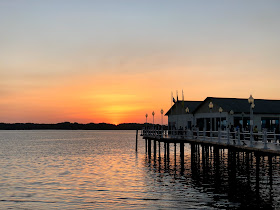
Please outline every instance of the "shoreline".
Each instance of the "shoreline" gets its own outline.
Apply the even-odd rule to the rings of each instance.
[[[0,123],[0,130],[140,130],[147,124],[134,123],[124,123],[116,125],[112,124],[104,123],[93,123],[83,124],[77,123],[63,122],[61,123],[52,124],[34,123]],[[153,124],[148,124],[148,126],[151,125]],[[157,126],[159,125],[154,125]]]

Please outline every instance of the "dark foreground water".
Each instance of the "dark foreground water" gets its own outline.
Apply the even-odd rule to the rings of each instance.
[[[276,209],[280,208],[280,158],[264,156],[258,154],[224,150],[211,147],[185,144],[184,165],[181,164],[179,144],[175,153],[173,143],[170,147],[169,159],[164,154],[164,147],[163,142],[160,147],[161,152],[159,157],[158,144],[156,157],[153,152],[150,159],[145,152],[145,142],[140,137],[138,144],[138,153],[135,153],[135,131],[0,131],[0,209],[198,209],[236,209],[249,208]]]

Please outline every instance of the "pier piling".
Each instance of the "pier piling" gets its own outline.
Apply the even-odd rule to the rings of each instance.
[[[145,151],[147,154],[147,139],[145,139]]]
[[[167,161],[171,160],[170,159],[170,146],[168,142],[167,144]]]
[[[156,140],[154,140],[154,160],[156,160]]]
[[[148,139],[148,152],[149,160],[151,157],[151,141],[152,140]]]
[[[136,145],[135,150],[137,153],[138,149],[138,130],[136,130]]]
[[[181,162],[182,172],[184,169],[184,144],[182,141],[180,144],[180,156]]]

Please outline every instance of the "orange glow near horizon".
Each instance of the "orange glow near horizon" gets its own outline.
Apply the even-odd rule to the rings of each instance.
[[[1,107],[7,107],[0,112],[3,122],[23,122],[46,123],[54,123],[66,121],[84,123],[91,123],[89,122],[100,123],[102,122],[115,124],[126,123],[145,123],[145,112],[151,112],[158,107],[158,115],[160,109],[163,108],[160,104],[164,104],[164,97],[159,99],[160,95],[156,93],[159,96],[155,97],[149,94],[153,92],[147,87],[133,84],[137,83],[142,84],[141,77],[139,81],[133,79],[134,76],[109,77],[106,75],[97,77],[85,78],[84,77],[76,78],[75,84],[70,80],[52,87],[36,89],[24,90],[24,94],[13,93],[12,95],[6,97],[6,103],[14,105],[8,107],[2,102]],[[94,85],[90,84],[93,78]],[[104,84],[102,84],[106,80],[108,81]]]
[[[171,106],[171,90],[174,84],[182,86],[184,89],[184,100],[204,100],[207,96],[222,97],[233,97],[246,98],[252,93],[255,98],[263,98],[264,93],[258,95],[253,92],[245,92],[237,87],[228,85],[222,81],[218,84],[223,85],[228,88],[221,89],[217,86],[211,84],[210,76],[207,78],[201,78],[199,82],[192,80],[188,81],[187,86],[184,87],[187,73],[183,73],[183,69],[178,68],[174,71],[182,72],[182,76],[178,77],[174,75],[172,70],[166,69],[162,75],[158,77],[158,72],[151,72],[143,74],[127,74],[115,75],[101,74],[97,76],[89,75],[74,76],[53,85],[39,88],[38,89],[31,87],[18,92],[12,92],[4,97],[0,104],[1,121],[10,123],[21,122],[48,123],[54,123],[68,121],[82,123],[102,123],[102,122],[114,124],[127,123],[145,123],[146,119],[144,114],[148,113],[148,122],[152,122],[152,111],[155,111],[155,123],[161,123],[161,117],[160,110],[163,109],[165,114]],[[201,71],[198,67],[197,72],[192,74],[198,77]],[[226,93],[231,89],[235,94],[230,95]],[[240,79],[239,84],[246,83],[245,79]],[[182,98],[180,89],[178,89],[179,99]],[[165,125],[167,122],[167,117],[163,116]],[[176,92],[172,91],[175,98]]]

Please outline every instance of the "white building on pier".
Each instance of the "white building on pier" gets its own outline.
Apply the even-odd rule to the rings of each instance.
[[[168,116],[168,122],[169,128],[173,128],[178,129],[183,128],[185,129],[194,126],[198,126],[200,130],[206,129],[215,131],[220,127],[224,129],[228,126],[234,125],[234,127],[238,126],[244,129],[252,124],[257,126],[258,130],[265,128],[269,130],[279,129],[280,113],[280,100],[274,100],[254,99],[251,103],[248,103],[248,99],[232,98],[226,98],[208,97],[203,101],[176,101],[165,115]]]

